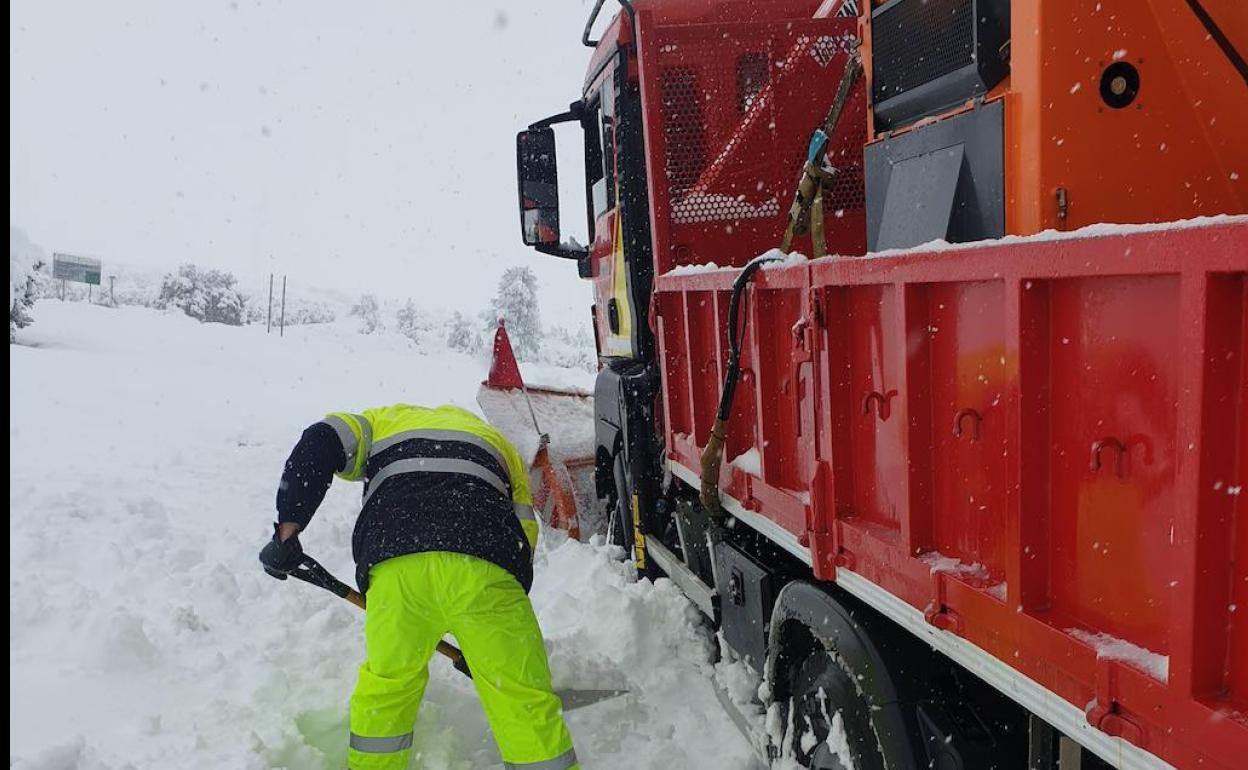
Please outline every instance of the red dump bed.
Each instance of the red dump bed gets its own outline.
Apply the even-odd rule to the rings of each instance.
[[[1080,741],[1121,759],[1121,767],[1156,766],[1239,768],[1248,760],[1248,476],[1248,218],[1150,228],[1107,228],[1062,239],[1040,237],[865,258],[834,258],[762,269],[750,290],[743,372],[729,429],[724,480],[728,509],[811,565],[816,577],[837,583],[911,629]],[[657,279],[656,324],[661,339],[668,456],[673,473],[691,484],[713,418],[726,359],[726,316],[733,269],[665,275]]]

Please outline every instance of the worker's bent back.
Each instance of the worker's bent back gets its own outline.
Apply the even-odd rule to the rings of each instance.
[[[367,591],[370,567],[392,557],[427,551],[449,551],[476,556],[508,570],[527,591],[532,583],[532,551],[536,544],[537,526],[533,516],[527,470],[517,451],[497,430],[470,412],[449,405],[431,409],[406,404],[367,410],[361,414],[334,413],[323,422],[336,431],[345,451],[339,477],[365,481],[364,504],[352,539],[359,586]]]

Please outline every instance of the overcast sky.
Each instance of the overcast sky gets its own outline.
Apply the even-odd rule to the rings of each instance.
[[[166,266],[188,261],[228,268],[252,284],[272,270],[306,284],[413,298],[425,304],[476,311],[486,304],[504,267],[525,263],[537,270],[549,319],[588,314],[590,287],[575,277],[575,264],[536,254],[520,244],[515,185],[514,135],[526,123],[562,110],[577,97],[590,52],[578,42],[591,3],[581,0],[526,2],[327,2],[323,0],[176,2],[165,0],[14,0],[10,4],[10,220],[46,250],[89,254],[109,261]]]

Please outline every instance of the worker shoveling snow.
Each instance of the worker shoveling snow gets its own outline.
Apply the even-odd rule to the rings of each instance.
[[[45,301],[10,350],[10,766],[24,770],[121,770],[125,768],[342,768],[346,751],[347,699],[364,653],[361,612],[321,590],[291,581],[279,584],[261,571],[254,555],[272,513],[277,475],[302,425],[336,405],[359,409],[395,401],[472,406],[484,361],[450,351],[414,352],[399,335],[360,335],[347,325],[295,327],[282,340],[257,328],[202,325],[180,315],[137,308],[114,309]],[[568,712],[567,721],[583,766],[597,768],[743,768],[755,766],[751,748],[716,701],[712,664],[714,644],[695,610],[672,583],[637,581],[609,548],[546,531],[538,546],[531,598],[543,633],[556,689],[627,689],[629,694]],[[413,768],[480,768],[502,764],[470,681],[436,657],[415,732]],[[360,503],[358,487],[332,486],[303,544],[335,575],[352,575],[349,543]],[[565,385],[583,388],[584,375],[564,370]]]

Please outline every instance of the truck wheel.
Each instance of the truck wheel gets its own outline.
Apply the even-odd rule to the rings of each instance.
[[[794,758],[800,766],[820,770],[886,770],[876,732],[872,724],[870,704],[859,692],[850,676],[829,652],[821,649],[810,654],[799,666],[792,685],[791,718],[786,714],[786,739],[783,754]],[[852,768],[846,766],[838,756],[836,739],[831,746],[828,740],[837,713],[853,762]]]
[[[608,501],[610,524],[608,535],[608,543],[622,545],[626,556],[631,557],[633,549],[633,527],[631,503],[631,497],[623,453],[616,454],[613,469],[615,488],[613,499]]]

